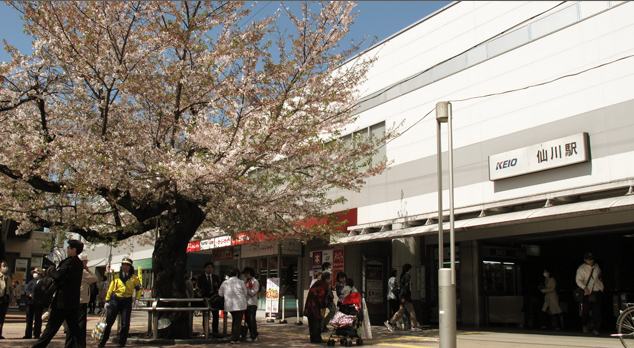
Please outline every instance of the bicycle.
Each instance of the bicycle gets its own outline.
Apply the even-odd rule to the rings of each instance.
[[[623,346],[627,348],[634,348],[634,302],[625,304],[627,308],[621,312],[617,320],[617,334],[610,335],[619,338]]]

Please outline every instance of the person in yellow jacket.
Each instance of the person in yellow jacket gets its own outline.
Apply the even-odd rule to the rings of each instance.
[[[121,313],[121,332],[117,347],[124,347],[126,343],[130,325],[131,312],[133,303],[137,306],[142,294],[142,288],[140,280],[138,276],[134,274],[133,261],[128,258],[123,258],[119,275],[115,275],[111,282],[106,297],[106,303],[104,307],[107,311],[106,326],[103,333],[103,337],[98,347],[103,348],[108,340],[111,328],[115,321],[118,314]],[[133,296],[136,290],[136,298],[134,301]]]

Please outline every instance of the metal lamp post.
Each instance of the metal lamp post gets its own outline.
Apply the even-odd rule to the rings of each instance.
[[[440,348],[454,348],[457,346],[456,333],[456,295],[455,288],[456,284],[455,267],[455,256],[454,247],[455,243],[454,224],[454,196],[453,163],[452,118],[452,105],[448,102],[437,102],[436,107],[437,135],[437,164],[438,196],[439,264],[438,282],[439,286],[439,328]],[[449,195],[450,215],[450,268],[444,268],[444,262],[443,220],[442,187],[442,171],[441,124],[446,122],[448,126]]]

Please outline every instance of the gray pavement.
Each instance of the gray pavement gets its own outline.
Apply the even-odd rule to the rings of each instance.
[[[472,331],[458,330],[457,345],[461,348],[533,348],[538,347],[579,348],[617,348],[622,346],[618,339],[610,337],[608,333],[601,337],[595,337],[573,333],[567,333],[539,331],[511,332]],[[326,346],[326,344],[316,345],[309,344],[309,338],[306,317],[303,321],[305,325],[297,326],[295,318],[287,318],[289,324],[268,323],[262,318],[257,321],[260,337],[257,342],[241,342],[240,346],[259,347],[283,347]],[[363,345],[377,347],[422,348],[439,348],[438,330],[431,328],[421,332],[399,331],[389,332],[384,326],[372,326],[373,339],[364,339]],[[224,344],[229,345],[228,335],[219,335],[210,340],[196,339],[171,341],[165,340],[155,341],[137,338],[147,331],[147,314],[143,312],[133,312],[131,331],[132,336],[128,341],[128,346],[169,347],[197,347]],[[0,347],[31,347],[36,341],[21,339],[24,335],[24,313],[9,312],[3,330],[4,340],[0,340]],[[89,315],[87,337],[88,347],[96,347],[97,343],[90,336],[90,332],[97,322],[98,315]],[[48,347],[63,348],[65,336],[61,329]],[[193,331],[202,335],[202,317],[195,317]],[[111,340],[105,347],[117,347]],[[322,337],[326,340],[331,333],[322,333]],[[230,331],[232,320],[228,319],[228,327]]]

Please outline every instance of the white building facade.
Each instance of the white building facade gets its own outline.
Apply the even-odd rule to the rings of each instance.
[[[568,329],[582,328],[572,296],[575,272],[587,250],[597,254],[606,287],[603,297],[604,328],[612,327],[621,302],[626,300],[634,285],[628,272],[634,265],[627,253],[634,241],[634,125],[634,3],[614,1],[587,2],[468,1],[451,4],[385,40],[363,54],[379,58],[361,89],[360,118],[347,132],[368,132],[368,137],[401,122],[401,135],[386,145],[380,154],[391,160],[391,169],[369,180],[360,193],[342,192],[349,200],[334,210],[356,209],[357,224],[348,228],[348,234],[332,241],[331,247],[345,247],[346,270],[367,293],[374,322],[387,318],[386,286],[389,270],[410,262],[414,267],[413,296],[421,321],[434,324],[438,317],[437,298],[438,240],[436,102],[452,102],[455,188],[458,322],[470,326],[503,325],[536,326],[536,317],[544,298],[536,288],[543,279],[542,272],[547,267],[556,278]],[[443,170],[447,184],[447,131],[443,125]],[[447,185],[443,190],[445,232],[449,232]],[[448,250],[444,251],[446,265],[449,260]]]

